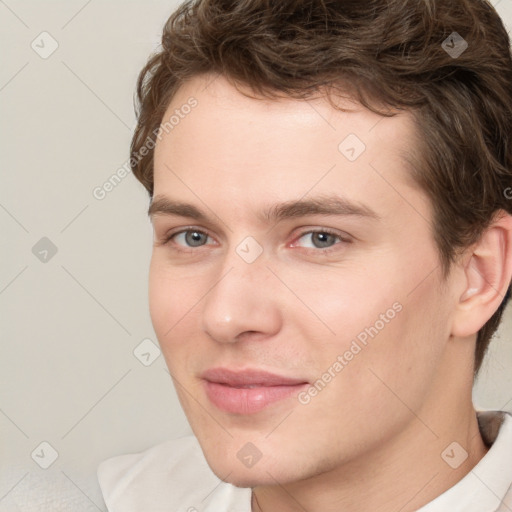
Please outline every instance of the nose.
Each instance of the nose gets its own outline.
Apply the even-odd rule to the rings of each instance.
[[[277,287],[282,285],[273,275],[267,267],[265,257],[260,257],[255,262],[247,263],[232,250],[233,254],[225,259],[221,270],[217,273],[209,291],[202,302],[202,330],[214,340],[221,343],[231,343],[240,341],[250,334],[250,338],[266,338],[280,331],[282,320]]]

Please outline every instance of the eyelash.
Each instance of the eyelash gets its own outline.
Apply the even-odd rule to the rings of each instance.
[[[344,243],[350,243],[353,241],[343,237],[337,232],[328,228],[324,228],[316,230],[307,230],[299,234],[300,235],[294,239],[299,240],[306,235],[318,233],[331,235],[338,239]],[[172,239],[178,235],[189,232],[199,233],[208,237],[210,236],[208,233],[202,230],[193,228],[187,228],[170,234],[166,236],[161,243],[161,245],[170,245]],[[326,248],[306,248],[306,251],[313,251],[322,254],[326,254],[339,249],[336,247],[340,243],[335,243],[334,245]],[[183,246],[176,244],[178,248],[174,250],[186,253],[192,253],[204,246],[199,246],[195,248],[185,248]]]

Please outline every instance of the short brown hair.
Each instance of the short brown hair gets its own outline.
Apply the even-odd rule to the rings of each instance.
[[[235,86],[247,86],[260,97],[275,98],[282,96],[306,99],[323,90],[337,88],[373,111],[383,115],[392,115],[391,109],[410,110],[422,136],[417,148],[419,159],[414,162],[412,178],[431,199],[433,207],[433,232],[446,276],[459,251],[475,243],[501,209],[512,214],[512,201],[505,192],[512,184],[512,64],[508,34],[500,18],[487,0],[294,0],[190,0],[183,3],[169,18],[163,30],[162,48],[151,57],[139,76],[137,87],[138,123],[132,140],[130,165],[134,174],[153,197],[153,150],[157,133],[168,105],[181,85],[191,78],[204,73],[222,74]],[[505,297],[500,307],[478,333],[475,357],[475,376],[479,369],[491,338],[499,325],[506,302]],[[140,151],[143,146],[151,149],[141,157]],[[458,48],[457,55],[450,48]]]

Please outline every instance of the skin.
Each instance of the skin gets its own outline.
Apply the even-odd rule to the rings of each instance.
[[[385,119],[345,99],[339,104],[356,110],[347,114],[334,109],[325,98],[264,100],[245,97],[223,77],[197,76],[179,89],[163,119],[194,96],[199,104],[156,144],[154,172],[154,199],[164,197],[192,204],[210,216],[207,221],[153,211],[154,240],[149,291],[151,318],[182,406],[212,470],[220,478],[241,487],[253,487],[253,511],[413,511],[435,498],[462,478],[487,453],[478,429],[471,397],[475,333],[493,313],[512,273],[510,266],[510,217],[495,225],[483,246],[472,247],[444,280],[431,228],[432,208],[426,195],[411,183],[403,153],[415,145],[416,129],[408,113]],[[240,369],[257,368],[315,383],[351,345],[353,340],[397,303],[402,309],[305,405],[293,396],[250,416],[219,411],[207,398],[200,375],[207,368],[222,366]],[[259,213],[275,203],[334,194],[372,209],[377,217],[314,214],[265,223]],[[351,133],[365,143],[367,149],[351,163],[337,147]],[[253,263],[246,263],[235,250],[248,235],[257,240],[263,252]],[[442,459],[441,453],[456,441],[469,455],[455,470]],[[261,459],[250,468],[242,464],[236,454],[249,441],[261,452]],[[332,237],[310,234],[323,228],[336,232]],[[206,234],[186,237],[185,229]]]

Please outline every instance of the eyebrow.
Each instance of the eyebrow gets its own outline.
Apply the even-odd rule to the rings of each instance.
[[[270,224],[287,219],[291,219],[311,215],[354,216],[380,220],[380,216],[368,206],[360,203],[355,203],[336,195],[323,195],[318,197],[296,200],[291,200],[273,205],[258,214],[258,218],[261,222]],[[210,217],[194,205],[172,199],[162,195],[157,195],[152,200],[148,210],[149,218],[159,215],[179,216],[193,219],[202,222],[210,222]]]

